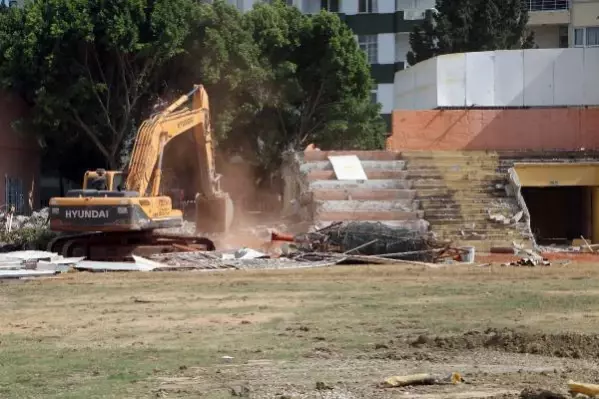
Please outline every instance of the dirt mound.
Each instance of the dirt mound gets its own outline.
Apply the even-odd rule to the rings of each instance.
[[[483,332],[479,331],[471,331],[457,336],[431,337],[422,335],[412,342],[412,346],[419,347],[432,347],[447,350],[470,350],[483,348],[514,353],[525,353],[566,358],[599,358],[599,335],[589,335],[574,333],[552,334],[519,332],[508,329],[489,329]]]

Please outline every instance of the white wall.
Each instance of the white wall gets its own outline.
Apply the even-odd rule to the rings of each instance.
[[[394,1],[388,0],[379,0],[377,6],[378,4],[378,13],[393,13],[396,11]]]
[[[383,33],[378,35],[378,64],[393,64],[395,61],[395,33]]]
[[[340,4],[341,12],[350,15],[357,14],[358,12],[358,0],[340,0]]]
[[[418,64],[406,70],[397,72],[394,81],[394,107],[401,109],[430,109],[438,107],[491,107],[556,106],[599,105],[599,80],[596,75],[599,70],[599,48],[570,48],[568,49],[543,49],[462,53],[440,56]]]
[[[377,98],[378,102],[382,105],[381,112],[383,114],[388,114],[393,111],[394,99],[394,84],[378,84],[377,93]]]

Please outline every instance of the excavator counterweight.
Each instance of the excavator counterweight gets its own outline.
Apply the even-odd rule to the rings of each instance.
[[[198,233],[211,233],[226,232],[231,225],[233,217],[233,206],[229,195],[220,188],[220,177],[215,170],[214,151],[210,121],[208,96],[202,85],[196,85],[193,90],[142,123],[137,133],[127,172],[98,170],[85,172],[82,190],[70,190],[65,197],[51,198],[50,203],[50,226],[53,231],[72,234],[60,236],[51,242],[49,250],[67,256],[84,256],[89,259],[102,260],[124,259],[135,253],[143,255],[153,252],[166,252],[178,247],[214,250],[214,244],[211,240],[197,236]],[[192,129],[198,168],[196,203],[196,236],[157,234],[156,229],[181,227],[183,219],[182,210],[173,209],[171,198],[161,194],[162,165],[165,146],[174,138]]]

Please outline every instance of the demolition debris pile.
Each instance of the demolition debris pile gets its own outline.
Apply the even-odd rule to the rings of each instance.
[[[305,238],[299,238],[298,241],[308,243],[310,249],[322,252],[337,252],[345,254],[372,256],[382,256],[392,259],[400,259],[427,262],[433,262],[437,253],[443,246],[437,242],[431,233],[423,233],[404,228],[390,227],[382,223],[362,222],[350,222],[346,223],[338,222],[316,232],[305,234]]]
[[[5,211],[0,211],[0,252],[5,252],[23,249],[45,249],[48,242],[56,235],[50,231],[48,222],[49,220],[49,211],[47,207],[36,212],[33,212],[31,216],[16,215],[9,210]]]

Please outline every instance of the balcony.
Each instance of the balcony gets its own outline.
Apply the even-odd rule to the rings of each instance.
[[[529,25],[533,26],[546,25],[568,25],[570,22],[570,0],[528,0],[529,18]]]
[[[528,0],[528,9],[530,12],[543,11],[558,11],[569,10],[569,6],[570,0]]]

